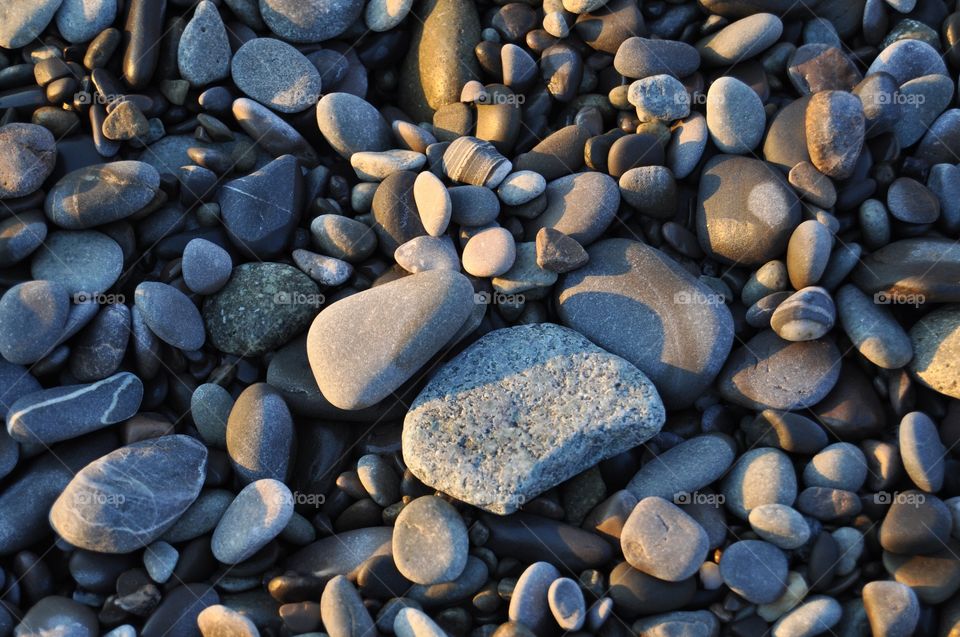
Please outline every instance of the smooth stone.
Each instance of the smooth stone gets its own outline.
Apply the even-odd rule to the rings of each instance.
[[[814,407],[814,415],[833,435],[853,440],[869,437],[878,436],[885,426],[885,418],[881,402],[867,377],[854,365],[847,362],[841,366],[840,378],[827,396]]]
[[[908,476],[918,488],[926,492],[935,493],[941,490],[944,482],[946,466],[944,459],[949,451],[942,441],[936,424],[926,413],[915,411],[905,415],[900,423],[898,437],[902,462]]]
[[[585,249],[574,239],[559,231],[551,228],[541,228],[536,234],[536,253],[537,265],[542,268],[560,274],[575,270],[589,262],[589,256]]]
[[[465,277],[457,273],[443,270],[432,270],[390,282],[343,299],[324,309],[313,322],[308,335],[308,353],[312,370],[322,393],[332,404],[343,409],[358,409],[378,403],[405,382],[448,342],[466,320],[473,307],[473,287]],[[372,346],[359,351],[355,346],[358,338]]]
[[[128,553],[142,548],[159,538],[172,526],[199,494],[205,475],[207,452],[202,443],[184,435],[173,435],[141,441],[116,450],[87,465],[72,480],[50,509],[50,524],[61,537],[75,547],[106,553]],[[134,485],[130,480],[131,471],[137,477]]]
[[[153,543],[144,551],[144,566],[151,579],[158,583],[166,583],[170,578],[177,564],[179,558],[179,554],[177,550],[167,542],[161,540]]]
[[[66,637],[93,637],[100,634],[99,623],[96,615],[92,609],[70,598],[50,595],[37,601],[22,617],[13,634],[17,637],[42,637],[48,635],[62,635]]]
[[[901,147],[911,146],[923,138],[939,115],[950,105],[955,93],[954,81],[944,75],[934,74],[915,78],[901,85],[896,99],[901,103],[901,114],[894,126],[894,133]]]
[[[678,190],[676,181],[669,168],[662,166],[642,166],[629,169],[620,176],[618,183],[622,199],[642,215],[658,219],[668,219],[673,217],[677,208]]]
[[[932,165],[927,181],[927,186],[936,197],[940,205],[940,218],[942,226],[951,230],[960,227],[960,167],[947,163]]]
[[[376,235],[370,226],[351,218],[335,214],[324,214],[314,218],[310,225],[311,233],[314,243],[323,254],[352,263],[356,263],[362,261],[371,255],[376,248],[377,242]]]
[[[70,371],[79,382],[89,382],[104,379],[117,371],[122,364],[131,332],[131,310],[123,303],[111,303],[98,312],[91,322],[84,327],[73,344],[70,359]]]
[[[866,77],[850,91],[860,99],[864,113],[866,136],[872,138],[882,133],[892,131],[897,123],[901,116],[902,108],[898,95],[899,87],[895,79],[889,73],[879,72]]]
[[[44,127],[28,123],[11,123],[0,127],[0,199],[6,199],[26,196],[38,190],[53,171],[57,156],[56,141],[53,134]]]
[[[415,199],[414,192],[417,174],[411,171],[401,171],[389,175],[378,187],[372,203],[373,225],[382,252],[392,255],[400,245],[427,233],[421,222]]]
[[[883,519],[879,532],[879,542],[884,551],[904,555],[928,555],[942,551],[949,541],[952,524],[952,515],[944,503],[934,496],[917,491],[911,490],[897,493]]]
[[[510,602],[508,614],[510,620],[526,627],[532,631],[541,631],[549,627],[552,622],[552,615],[548,605],[548,593],[551,585],[561,576],[559,571],[551,564],[542,561],[533,563],[525,569],[516,582]]]
[[[562,577],[553,581],[547,592],[547,600],[554,619],[563,630],[570,631],[576,631],[583,627],[587,617],[587,610],[584,595],[576,581],[566,577]]]
[[[29,394],[41,391],[42,387],[28,369],[22,366],[0,359],[0,418],[6,419],[9,412],[9,408],[21,398]]]
[[[364,12],[364,22],[374,32],[385,32],[391,30],[402,22],[410,12],[413,4],[412,0],[376,0],[367,3]]]
[[[684,78],[695,72],[700,64],[700,54],[694,47],[684,42],[665,39],[651,39],[635,36],[624,39],[617,48],[613,63],[616,71],[627,78],[640,79],[656,75],[669,74],[679,78]]]
[[[296,43],[316,43],[335,38],[345,32],[360,16],[363,10],[363,3],[348,0],[259,0],[260,13],[265,24],[272,32],[285,40]]]
[[[459,273],[460,267],[460,258],[452,242],[449,237],[434,237],[425,235],[414,238],[399,246],[394,253],[394,258],[398,265],[411,273],[416,273],[434,270],[446,270]]]
[[[40,211],[31,211],[0,221],[0,267],[8,267],[24,260],[40,247],[47,237],[47,227],[45,218]]]
[[[135,293],[135,305],[140,312],[145,323],[156,336],[171,346],[188,351],[200,350],[206,339],[204,324],[199,311],[191,300],[184,293],[170,285],[158,282],[145,281],[137,286]]]
[[[506,228],[493,227],[479,232],[471,237],[464,246],[462,258],[464,270],[471,275],[481,277],[495,277],[506,273],[512,266],[516,258],[516,248],[514,238]]]
[[[350,158],[351,165],[359,178],[366,181],[381,181],[391,174],[401,171],[418,171],[426,162],[426,156],[418,152],[407,150],[389,150],[378,152],[369,151],[355,152]]]
[[[226,446],[232,466],[240,481],[245,484],[269,478],[285,482],[292,470],[295,440],[294,424],[289,409],[281,395],[270,385],[261,382],[252,384],[241,392],[229,414],[226,430]]]
[[[114,22],[117,14],[117,3],[111,0],[64,0],[55,16],[55,20],[59,33],[68,41],[74,44],[89,42],[106,29]]]
[[[908,637],[913,634],[920,619],[920,606],[917,596],[910,587],[895,581],[870,581],[863,588],[862,597],[872,633],[878,637]]]
[[[500,202],[492,190],[481,186],[465,185],[449,188],[448,193],[451,199],[451,221],[462,226],[474,227],[483,226],[495,221],[501,211]]]
[[[816,169],[810,162],[805,161],[797,164],[790,171],[788,175],[788,181],[805,201],[824,208],[833,208],[836,203],[837,197],[836,189],[831,179]]]
[[[219,594],[207,584],[195,583],[188,583],[175,588],[164,596],[160,604],[144,624],[140,636],[145,637],[185,637],[197,635],[198,617],[206,608],[219,604],[220,600]]]
[[[440,164],[446,175],[455,182],[487,187],[494,190],[512,170],[513,166],[497,149],[492,143],[475,137],[463,136],[452,141],[443,152]]]
[[[779,40],[783,30],[783,24],[779,17],[770,13],[755,13],[755,14],[733,22],[722,29],[700,40],[696,45],[697,49],[704,64],[714,66],[731,65],[754,57]]]
[[[47,446],[59,441],[71,439],[126,420],[137,413],[143,396],[143,384],[137,376],[128,372],[122,372],[90,384],[66,385],[42,390],[28,394],[13,402],[7,414],[7,432],[20,443],[39,443]]]
[[[4,4],[3,9],[0,13],[0,47],[7,49],[18,49],[28,44],[43,32],[52,20],[55,14],[61,5],[62,0],[10,0]]]
[[[564,324],[579,331],[601,347],[628,360],[651,378],[669,408],[690,405],[712,382],[730,351],[733,335],[732,319],[730,313],[712,290],[695,279],[662,252],[640,243],[623,239],[606,239],[589,248],[590,260],[586,266],[567,274],[557,287],[558,314]],[[650,286],[649,281],[657,281],[657,287]]]
[[[830,177],[837,179],[846,179],[852,175],[863,147],[865,135],[865,123],[863,107],[859,98],[845,91],[824,91],[812,95],[806,109],[805,124],[807,147],[811,163],[821,172]]]
[[[644,375],[624,361],[601,350],[571,330],[551,324],[518,326],[488,333],[439,370],[417,397],[405,419],[403,437],[404,457],[409,469],[425,483],[485,510],[503,514],[512,512],[537,495],[605,458],[646,440],[663,426],[664,411],[654,388]],[[583,389],[600,382],[607,390],[597,395],[596,411],[605,417],[585,422],[579,407],[572,410],[564,390],[528,403],[532,385],[566,386],[570,383]],[[499,402],[489,402],[490,395],[500,395],[513,406],[505,412]],[[456,441],[465,439],[473,441],[466,449]],[[524,427],[506,426],[506,417]],[[484,453],[466,453],[473,448],[484,449]],[[598,434],[603,440],[602,448],[596,443]],[[512,459],[504,466],[504,457]]]
[[[491,282],[495,292],[507,295],[519,295],[533,291],[539,293],[544,292],[557,281],[557,273],[540,267],[537,262],[536,242],[524,242],[516,245],[516,258],[512,267],[503,275],[493,278]]]
[[[239,493],[223,514],[214,531],[211,540],[211,551],[218,561],[225,564],[237,564],[250,558],[281,532],[293,516],[294,501],[292,493],[281,481],[273,479],[259,479],[245,486]]]
[[[307,166],[314,166],[318,161],[317,153],[307,140],[292,126],[271,110],[250,98],[240,97],[233,101],[231,111],[239,126],[261,147],[274,158],[290,153]]]
[[[673,582],[685,580],[698,571],[708,552],[708,538],[705,530],[690,516],[671,502],[656,496],[650,496],[640,500],[627,519],[622,530],[620,541],[624,556],[631,566],[658,579]]]
[[[444,637],[448,634],[439,626],[424,612],[415,608],[409,607],[401,608],[397,614],[393,624],[393,630],[397,637]]]
[[[946,66],[939,52],[928,44],[922,41],[914,39],[904,39],[893,43],[882,50],[867,69],[866,76],[881,72],[889,73],[897,82],[901,86],[913,79],[928,75],[949,75]]]
[[[743,346],[731,354],[717,380],[719,392],[724,398],[742,406],[757,410],[768,408],[786,410],[800,409],[814,405],[824,398],[836,384],[840,374],[839,364],[840,353],[834,343],[827,338],[812,341],[794,342],[783,340],[772,331],[763,331],[752,338]]]
[[[674,635],[678,637],[708,637],[718,634],[720,627],[720,623],[716,616],[708,611],[680,611],[645,617],[634,622],[631,627],[640,634],[661,635]]]
[[[347,262],[301,249],[293,250],[292,256],[295,264],[313,280],[320,285],[333,287],[342,285],[348,281],[353,274],[353,267]]]
[[[941,394],[955,398],[960,398],[960,381],[955,363],[960,347],[960,305],[946,305],[922,317],[910,330],[909,334],[913,345],[914,357],[909,366],[913,376],[923,385]]]
[[[683,607],[691,601],[697,592],[696,578],[674,583],[659,580],[634,569],[624,561],[613,568],[609,576],[609,594],[618,615],[628,619],[676,610]]]
[[[319,540],[305,547],[290,557],[287,563],[288,567],[299,573],[308,574],[318,578],[328,578],[335,575],[346,575],[355,580],[358,569],[370,558],[383,555],[392,556],[392,539],[393,527],[369,527],[340,533]]]
[[[536,172],[549,182],[564,176],[572,174],[582,167],[585,156],[585,148],[590,135],[586,127],[573,124],[553,132],[528,151],[517,156],[514,161],[515,171],[530,170]]]
[[[960,588],[960,561],[956,557],[959,546],[956,541],[949,541],[939,552],[929,555],[910,556],[884,552],[882,558],[885,569],[896,581],[912,588],[921,603],[931,605],[940,604],[951,598]]]
[[[329,637],[353,637],[363,635],[377,635],[373,620],[355,587],[343,575],[337,575],[326,584],[320,601],[321,619]]]
[[[150,204],[159,191],[160,177],[156,169],[147,163],[130,160],[124,160],[88,166],[69,173],[58,181],[49,191],[44,202],[44,212],[51,221],[62,228],[77,230],[90,228],[126,218]]]
[[[749,439],[755,438],[767,446],[776,447],[792,453],[807,455],[814,454],[826,446],[828,442],[826,432],[816,422],[805,416],[798,414],[767,409],[758,414],[752,423],[742,426]]]
[[[547,183],[543,176],[531,170],[519,170],[507,176],[497,188],[497,194],[499,198],[505,205],[518,206],[530,202],[546,191]]]
[[[454,507],[448,501],[436,496],[423,496],[405,505],[396,519],[393,536],[393,558],[401,574],[414,583],[428,585],[452,581],[462,574],[466,566],[469,542],[466,525]]]
[[[218,604],[207,607],[197,615],[197,625],[203,637],[224,637],[228,635],[238,637],[259,637],[260,633],[253,621],[243,614],[223,605]]]
[[[806,598],[801,604],[781,617],[774,625],[771,632],[771,637],[811,637],[828,632],[832,632],[832,628],[841,620],[843,610],[839,602],[831,597],[820,595],[815,595]]]
[[[615,55],[623,42],[631,36],[644,33],[646,29],[643,16],[636,4],[626,0],[610,0],[602,7],[590,13],[580,14],[573,25],[573,30],[587,45],[596,50]],[[564,16],[563,26],[567,25],[566,16],[558,11],[553,13]]]
[[[786,71],[791,84],[804,96],[827,90],[852,91],[862,79],[860,72],[847,55],[839,47],[821,43],[808,43],[797,48],[790,57]]]
[[[353,153],[367,151],[386,151],[392,146],[392,135],[390,127],[377,110],[362,98],[346,93],[335,92],[323,96],[317,105],[317,120],[321,133],[330,145],[343,157],[349,159]]]
[[[909,177],[900,177],[889,186],[887,194],[887,205],[890,215],[896,219],[905,223],[926,224],[935,222],[940,215],[940,201],[933,192],[921,183]]]
[[[0,333],[0,355],[8,362],[18,364],[32,364],[43,358],[56,346],[67,323],[71,305],[67,289],[55,280],[32,280],[12,286],[0,298],[0,323],[5,327]]]
[[[685,88],[681,82],[672,76],[664,74],[660,74],[639,79],[630,84],[628,91],[628,102],[636,107],[638,117],[643,121],[660,121],[669,122],[686,118],[690,113],[690,98]]]
[[[195,87],[201,87],[224,79],[230,75],[231,52],[226,29],[215,4],[209,0],[202,0],[196,6],[193,16],[187,24],[180,36],[177,53],[177,64],[181,77]]]
[[[810,100],[810,96],[804,96],[782,107],[772,118],[763,146],[763,159],[787,172],[798,163],[804,161],[810,162],[810,156],[807,148],[806,129],[806,110]]]
[[[415,19],[409,48],[401,68],[399,80],[399,106],[417,121],[432,121],[433,113],[445,105],[458,102],[462,86],[470,79],[480,79],[479,66],[473,50],[481,40],[481,27],[477,10],[473,3],[465,0],[428,0],[412,10]]]
[[[55,281],[64,286],[75,302],[87,302],[110,289],[122,274],[124,257],[121,247],[107,235],[96,231],[55,231],[49,235],[41,248],[35,253],[31,262],[31,274],[34,278]]]
[[[804,469],[803,474],[803,481],[806,486],[826,487],[850,491],[858,491],[865,482],[867,475],[867,463],[863,452],[853,444],[845,442],[839,442],[828,446],[814,455]]]
[[[562,177],[549,183],[546,188],[547,206],[543,213],[526,224],[528,233],[534,234],[542,228],[550,228],[560,231],[576,240],[583,245],[590,244],[598,238],[612,222],[620,202],[620,192],[615,181],[606,175],[594,172],[585,172]]]
[[[705,117],[700,112],[692,112],[690,116],[674,124],[674,131],[666,150],[666,164],[677,179],[683,179],[689,176],[700,162],[707,144],[709,132]]]
[[[642,499],[655,496],[674,502],[711,484],[724,475],[733,463],[736,456],[735,444],[729,437],[718,433],[709,433],[704,435],[692,437],[664,451],[643,465],[628,483],[626,489],[638,499]]]
[[[699,185],[697,217],[697,234],[702,248],[710,255],[725,262],[745,264],[760,264],[780,256],[786,247],[792,232],[800,221],[800,205],[796,195],[789,187],[784,177],[769,164],[752,158],[724,155],[718,155],[705,164]]]
[[[949,239],[930,237],[900,239],[878,249],[866,256],[852,274],[852,281],[862,290],[884,304],[918,305],[927,302],[960,302],[960,286],[955,273],[960,273],[960,249]]]
[[[426,608],[441,608],[459,603],[468,600],[482,588],[488,581],[489,569],[486,563],[477,557],[471,556],[467,560],[467,565],[460,577],[451,582],[436,584],[428,586],[420,585],[415,585],[410,588],[406,596]]]
[[[174,526],[163,535],[162,539],[168,542],[175,543],[193,540],[214,530],[223,514],[235,498],[235,494],[229,491],[221,489],[205,489],[183,514]]]
[[[758,604],[772,603],[787,589],[788,562],[785,555],[779,548],[767,542],[756,540],[742,540],[733,543],[724,550],[719,563],[721,576],[730,589],[750,602]]]
[[[755,149],[759,144],[763,136],[766,123],[766,117],[760,97],[747,85],[734,77],[724,76],[714,81],[707,92],[706,105],[706,115],[708,127],[712,141],[722,153],[735,154],[745,154]]]
[[[430,236],[441,237],[446,231],[452,216],[452,203],[447,189],[440,179],[430,172],[426,171],[417,175],[413,188],[414,199],[422,225]]]
[[[183,278],[186,285],[195,293],[205,295],[211,295],[222,289],[229,279],[233,269],[232,260],[228,252],[218,245],[203,238],[197,238],[190,241],[184,249],[181,264]]]
[[[254,38],[246,42],[235,52],[231,61],[231,76],[235,84],[244,94],[262,104],[282,113],[295,113],[303,111],[316,103],[321,94],[321,76],[316,67],[302,54],[286,42],[270,38]]]
[[[400,500],[400,482],[397,474],[383,457],[375,454],[367,454],[358,459],[357,470],[359,480],[371,498],[380,506],[386,507]]]
[[[832,329],[836,318],[836,313],[833,301],[828,293],[821,287],[804,287],[782,301],[774,311],[770,318],[770,327],[783,339],[794,342],[815,340],[822,337]]]
[[[286,343],[308,326],[323,300],[315,283],[297,268],[285,264],[268,263],[245,263],[235,267],[227,284],[204,302],[202,316],[211,342],[218,350],[240,356],[257,356],[277,348]]]
[[[725,497],[725,506],[739,518],[746,520],[753,509],[766,504],[779,504],[791,506],[797,497],[797,481],[793,467],[785,453],[775,448],[757,448],[745,452],[736,462],[721,484],[721,491]]]
[[[760,538],[782,549],[789,550],[798,548],[804,545],[810,538],[811,533],[809,525],[800,513],[788,506],[776,503],[759,505],[750,511],[748,518],[751,527]]]

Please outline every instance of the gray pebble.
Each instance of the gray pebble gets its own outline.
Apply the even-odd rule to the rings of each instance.
[[[211,551],[218,561],[225,564],[236,564],[247,560],[281,532],[289,521],[293,513],[294,499],[290,491],[282,482],[272,479],[261,479],[250,483],[243,488],[224,513],[213,533],[211,540]]]
[[[771,632],[771,637],[812,637],[829,632],[841,619],[843,612],[839,603],[831,597],[816,595],[807,598],[802,604],[781,617],[774,625]]]
[[[548,600],[548,592],[553,582],[561,577],[560,572],[551,564],[541,561],[532,564],[526,568],[516,583],[509,605],[509,617],[510,621],[519,623],[531,630],[536,634],[549,628],[553,622]]]
[[[201,87],[225,79],[230,74],[231,52],[226,29],[215,4],[209,0],[201,0],[196,6],[193,16],[187,24],[180,36],[177,54],[177,62],[181,77],[189,82],[194,87]]]
[[[44,357],[55,347],[67,322],[70,304],[67,288],[54,280],[34,280],[15,285],[7,290],[0,299],[0,322],[4,327],[0,332],[0,355],[8,362],[19,364],[32,364]]]
[[[626,521],[622,530],[620,541],[625,558],[634,568],[665,581],[677,582],[690,577],[697,572],[704,561],[708,550],[708,538],[704,529],[691,517],[675,505],[662,498],[652,496],[640,500]]]
[[[791,507],[776,503],[759,505],[750,511],[748,518],[751,527],[761,538],[782,549],[788,550],[798,548],[806,543],[810,538],[811,533],[809,525],[800,513]]]
[[[723,153],[736,154],[745,154],[756,148],[762,139],[766,122],[766,117],[762,101],[753,89],[734,77],[723,76],[713,82],[708,91],[706,101],[706,118],[712,141]]]
[[[233,266],[232,260],[228,252],[218,245],[202,238],[194,238],[184,248],[181,265],[184,282],[194,293],[208,295],[218,292],[228,281],[232,272]]]
[[[823,336],[833,328],[837,316],[833,301],[828,293],[822,287],[810,286],[799,290],[782,301],[770,317],[770,327],[782,338],[789,341],[808,341],[817,339]]]
[[[733,543],[724,550],[719,563],[721,576],[730,589],[750,602],[758,604],[774,603],[787,588],[788,564],[785,554],[778,548],[767,542],[756,540],[741,540]]]
[[[406,578],[415,583],[426,585],[452,581],[462,574],[466,566],[469,543],[466,526],[456,509],[444,499],[436,496],[423,496],[404,506],[396,520],[393,536],[393,556],[398,569]]]
[[[203,321],[198,310],[194,304],[183,292],[165,283],[145,281],[137,286],[134,298],[135,304],[147,325],[155,335],[169,345],[188,351],[200,350],[206,339]]]
[[[321,94],[321,76],[316,67],[298,51],[287,43],[271,38],[254,38],[246,42],[235,52],[231,64],[231,75],[235,84],[245,95],[281,113],[295,113],[300,112],[315,104]]]
[[[842,327],[853,345],[869,361],[885,369],[898,369],[907,365],[913,356],[913,348],[909,337],[893,316],[888,308],[869,297],[853,285],[847,284],[838,289],[836,295],[837,309]]]
[[[754,508],[767,504],[781,504],[791,506],[797,497],[797,481],[793,466],[787,455],[778,449],[768,448],[759,448],[747,451],[739,458],[722,482],[721,491],[724,495],[726,507],[739,518],[746,519]]]
[[[877,637],[909,637],[914,634],[920,619],[920,607],[917,596],[909,586],[895,581],[870,581],[863,587],[862,596],[872,634]]]
[[[690,98],[683,84],[675,78],[669,75],[662,74],[647,77],[634,81],[630,86],[628,92],[628,102],[636,107],[638,117],[643,121],[660,121],[671,122],[675,120],[686,118],[690,113]]]
[[[850,491],[858,491],[866,479],[867,473],[866,459],[862,451],[852,443],[840,442],[828,446],[812,457],[803,472],[803,483],[809,487],[826,487]]]
[[[326,585],[320,600],[322,624],[330,637],[356,637],[376,634],[375,625],[358,592],[346,577],[337,574]]]
[[[587,612],[584,596],[578,584],[573,579],[562,577],[555,580],[548,589],[548,602],[555,621],[565,631],[576,631],[583,627],[586,620]]]
[[[941,440],[937,426],[931,418],[921,411],[914,411],[905,415],[901,421],[898,434],[901,457],[908,476],[918,488],[924,491],[934,493],[938,492],[943,485],[946,471],[946,458],[948,450]]]
[[[736,21],[699,41],[696,46],[704,63],[713,66],[727,66],[750,59],[768,48],[779,40],[783,30],[783,23],[777,16],[770,13],[757,13]]]
[[[44,127],[29,123],[12,123],[0,127],[0,199],[14,198],[28,195],[38,190],[53,170],[57,157],[57,149],[53,134]]]
[[[263,20],[272,32],[287,41],[298,43],[317,43],[337,37],[359,18],[363,10],[363,3],[353,0],[260,0],[259,7]]]
[[[154,542],[147,547],[144,552],[144,565],[150,578],[154,581],[161,584],[166,583],[174,572],[179,558],[179,552],[167,542],[161,540]]]

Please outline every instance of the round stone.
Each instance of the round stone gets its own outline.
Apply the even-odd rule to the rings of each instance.
[[[885,369],[899,369],[907,365],[913,357],[913,346],[908,335],[894,317],[888,308],[868,296],[851,283],[839,288],[835,294],[837,311],[843,329],[858,352],[871,362]]]
[[[571,579],[564,576],[553,581],[548,590],[548,604],[555,620],[562,629],[568,631],[576,631],[583,627],[587,617],[587,611],[584,596],[578,584]]]
[[[863,587],[862,598],[873,635],[885,637],[908,637],[913,634],[920,619],[920,606],[917,596],[909,586],[893,581],[870,581]]]
[[[553,565],[539,560],[526,568],[516,582],[510,602],[508,614],[510,620],[519,624],[538,634],[553,623],[552,613],[549,607],[548,598],[549,590],[554,581],[561,577],[560,572]]]
[[[34,280],[15,285],[7,290],[0,299],[0,322],[4,327],[0,332],[0,355],[8,362],[18,364],[32,364],[44,357],[55,347],[64,330],[70,308],[70,300],[67,289],[55,280]]]
[[[798,548],[806,544],[810,537],[811,533],[809,525],[800,513],[791,507],[776,502],[755,507],[750,512],[748,518],[751,527],[760,538],[782,549],[789,550]]]
[[[243,44],[234,54],[231,64],[231,76],[236,86],[247,96],[281,113],[296,113],[313,106],[321,95],[321,76],[316,67],[302,54],[286,42],[270,38],[254,38]]]
[[[830,597],[822,595],[814,595],[805,599],[802,604],[785,614],[774,624],[771,634],[776,637],[786,636],[807,637],[828,633],[839,623],[843,614],[843,609],[838,601]]]
[[[713,66],[729,66],[754,57],[778,41],[783,31],[783,23],[777,16],[770,13],[757,13],[736,21],[699,41],[696,46],[704,63]]]
[[[507,272],[513,264],[516,258],[516,248],[514,239],[511,233],[504,228],[495,227],[484,230],[472,236],[464,247],[462,258],[464,270],[469,274],[480,277],[495,277]]]
[[[782,550],[767,542],[756,540],[741,540],[733,543],[724,550],[719,563],[721,576],[730,589],[750,602],[758,604],[768,604],[776,601],[787,588],[788,562]]]
[[[70,637],[93,637],[101,633],[96,613],[87,606],[67,597],[49,595],[37,601],[24,615],[14,634],[18,637],[39,637],[50,634],[62,633],[67,629]]]
[[[620,202],[620,192],[616,182],[610,176],[595,172],[583,172],[562,177],[549,183],[546,189],[547,205],[544,212],[526,224],[527,231],[533,236],[540,228],[550,228],[560,231],[576,240],[583,245],[592,244],[609,226],[613,220]]]
[[[145,281],[137,286],[134,299],[137,308],[146,324],[156,336],[171,346],[188,351],[199,350],[204,344],[206,337],[203,320],[193,301],[179,290],[168,284]]]
[[[448,236],[438,237],[424,235],[414,238],[399,246],[394,253],[394,259],[399,266],[411,273],[425,272],[431,270],[447,270],[459,273],[460,267],[460,260],[452,241]]]
[[[116,18],[117,4],[112,0],[63,0],[55,18],[58,32],[68,41],[75,44],[88,42],[112,24]]]
[[[835,322],[836,314],[833,301],[827,291],[819,287],[806,287],[788,297],[779,304],[770,318],[770,327],[782,338],[789,341],[806,341],[815,340],[823,336],[831,330]]]
[[[855,445],[845,442],[839,442],[828,446],[813,456],[803,471],[803,482],[807,486],[827,487],[850,491],[858,491],[866,480],[867,474],[867,463],[863,452]]]
[[[940,53],[934,48],[925,42],[912,38],[897,41],[884,48],[874,60],[866,72],[867,77],[879,72],[884,72],[893,76],[898,85],[902,85],[913,79],[928,75],[948,75],[946,65]]]
[[[695,72],[700,64],[700,55],[695,48],[684,42],[667,39],[651,39],[634,36],[623,40],[617,49],[614,59],[614,67],[618,73],[628,78],[638,79],[663,74],[669,74],[679,78],[684,78]]]
[[[228,418],[234,404],[234,399],[226,389],[220,385],[212,383],[205,383],[198,386],[191,396],[191,415],[201,437],[208,444],[222,449],[226,447],[226,430]]]
[[[290,491],[280,480],[270,479],[261,479],[252,482],[243,488],[223,514],[213,533],[210,544],[212,553],[217,560],[225,564],[237,564],[248,559],[279,534],[290,520],[293,514],[294,499]]]
[[[45,214],[56,225],[72,230],[85,229],[123,219],[146,207],[158,193],[160,185],[160,175],[154,167],[144,162],[129,160],[124,160],[101,164],[97,164],[78,169],[61,178],[49,191],[44,203]]]
[[[709,485],[724,475],[733,463],[736,456],[736,444],[728,437],[717,432],[693,437],[676,445],[657,455],[656,459],[647,462],[628,483],[626,489],[639,499],[655,496],[674,502],[681,502],[695,492]]]
[[[259,637],[260,633],[253,621],[245,615],[226,606],[215,604],[202,610],[197,617],[197,625],[203,637],[213,637],[217,635],[229,635],[237,637]]]
[[[34,254],[31,264],[31,273],[34,278],[55,281],[63,285],[76,303],[90,302],[113,286],[122,273],[124,257],[121,247],[108,235],[95,231],[58,231],[50,234],[42,247]]]
[[[226,430],[226,446],[234,471],[244,484],[269,477],[283,482],[289,477],[294,449],[294,433],[293,420],[288,407],[280,393],[266,383],[260,382],[249,385],[238,397],[229,415]]]
[[[896,493],[880,527],[879,542],[884,551],[902,555],[927,555],[943,551],[949,539],[952,527],[952,514],[945,504],[937,497],[913,490]]]
[[[821,172],[830,177],[837,179],[846,179],[852,175],[864,144],[865,132],[865,121],[863,107],[859,98],[845,91],[823,91],[812,95],[806,109],[805,126],[807,145],[811,163]]]
[[[316,246],[323,254],[352,263],[356,263],[362,261],[371,255],[376,248],[377,242],[376,235],[371,227],[354,219],[339,214],[325,214],[315,217],[310,225],[311,234]]]
[[[638,79],[631,84],[628,90],[628,102],[636,107],[638,117],[643,121],[662,121],[669,122],[687,117],[690,113],[690,100],[689,95],[681,82],[672,76],[661,74]]]
[[[753,89],[739,80],[729,76],[723,76],[712,83],[706,97],[706,113],[707,123],[711,138],[721,152],[732,154],[744,154],[753,150],[759,145],[765,129],[766,117],[762,101]]]
[[[181,263],[182,272],[185,284],[194,292],[204,295],[214,294],[224,286],[230,277],[233,267],[231,258],[228,252],[218,245],[201,238],[191,240],[185,247]]]
[[[366,4],[364,12],[365,23],[373,32],[383,32],[388,31],[400,24],[409,13],[413,4],[413,0],[372,0]]]
[[[506,205],[517,206],[527,203],[535,199],[545,191],[547,185],[543,176],[536,172],[529,170],[522,170],[509,174],[498,187],[497,193],[501,201]]]
[[[909,177],[900,177],[891,184],[887,193],[887,206],[890,213],[894,218],[906,223],[927,224],[935,222],[940,217],[940,201],[931,190],[919,182]]]
[[[662,498],[652,496],[640,500],[627,519],[621,532],[620,543],[627,562],[636,569],[663,580],[677,582],[690,577],[697,572],[704,561],[709,547],[708,537],[704,529],[690,516],[675,505]]]
[[[905,415],[901,421],[898,434],[901,458],[907,474],[916,486],[926,492],[937,493],[942,487],[944,482],[946,466],[944,459],[949,451],[941,440],[937,426],[929,416],[922,412],[916,411]]]
[[[723,481],[721,487],[727,509],[742,519],[748,519],[749,513],[756,507],[767,504],[779,504],[791,506],[797,497],[797,484],[796,475],[787,455],[778,449],[768,448],[760,448],[747,451],[739,458]]]
[[[910,364],[911,371],[920,383],[942,394],[955,398],[960,398],[960,376],[956,362],[960,353],[960,305],[948,305],[930,312],[914,324],[909,333],[913,345],[914,357]]]
[[[61,0],[8,0],[4,6],[3,19],[0,23],[0,47],[7,49],[18,49],[25,46],[40,35],[51,21],[61,4]]]
[[[317,121],[321,132],[329,144],[342,156],[349,159],[354,152],[388,150],[392,143],[392,132],[386,121],[374,107],[360,97],[346,93],[335,92],[323,96],[317,105]]]
[[[27,123],[12,123],[0,127],[0,199],[21,197],[32,193],[39,189],[52,172],[57,158],[56,144],[53,134],[43,126]]]
[[[363,8],[363,3],[355,0],[259,0],[260,13],[268,28],[274,33],[285,40],[297,43],[317,43],[337,37],[359,18]]]
[[[425,496],[416,499],[403,507],[395,522],[393,536],[393,555],[398,569],[410,581],[420,584],[433,584],[453,581],[463,572],[467,561],[469,541],[465,524],[456,509],[448,501],[436,496]]]
[[[688,118],[674,124],[674,131],[666,150],[666,163],[677,179],[683,179],[689,176],[700,162],[708,141],[709,132],[705,117],[700,112],[692,112]]]
[[[445,233],[451,219],[452,211],[452,203],[446,187],[433,173],[426,171],[417,175],[413,188],[414,199],[422,225],[430,236],[439,237]]]

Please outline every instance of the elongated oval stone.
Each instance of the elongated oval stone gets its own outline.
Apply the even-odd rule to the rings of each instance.
[[[85,229],[123,219],[148,205],[158,193],[160,182],[159,172],[150,165],[140,161],[125,160],[89,166],[74,171],[61,178],[48,193],[44,203],[44,211],[52,222],[66,229]]]

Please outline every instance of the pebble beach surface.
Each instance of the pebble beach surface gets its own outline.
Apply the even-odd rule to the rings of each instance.
[[[0,418],[0,637],[958,637],[960,621],[960,2],[940,0],[0,0]]]

